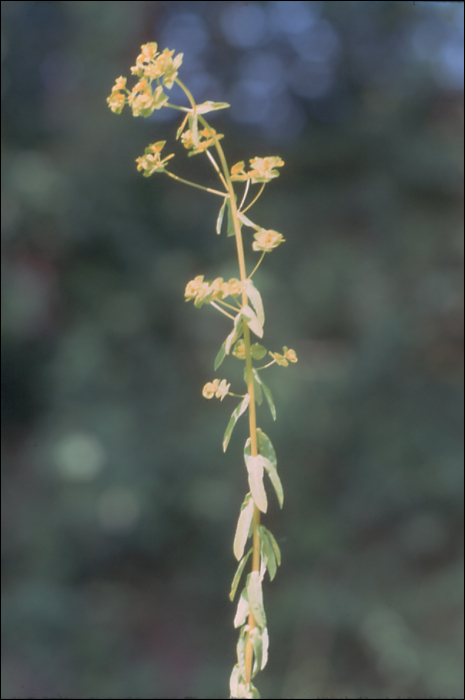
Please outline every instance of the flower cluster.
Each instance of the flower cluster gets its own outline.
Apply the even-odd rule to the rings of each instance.
[[[141,54],[137,57],[135,66],[131,67],[131,73],[139,76],[147,78],[151,81],[161,78],[163,79],[163,84],[169,89],[171,88],[177,75],[177,70],[182,63],[183,53],[179,54],[173,59],[174,50],[170,52],[166,47],[160,55],[157,51],[157,43],[151,42],[141,47]]]
[[[223,138],[224,134],[217,134],[215,130],[211,127],[208,129],[204,129],[197,133],[197,144],[195,141],[193,134],[191,130],[186,130],[181,136],[181,141],[186,148],[187,149],[192,149],[188,155],[191,156],[205,151],[210,147],[214,145],[215,141]]]
[[[294,363],[298,361],[295,351],[284,346],[283,348],[284,354],[275,353],[271,352],[269,353],[279,365],[288,366],[288,361]]]
[[[204,282],[204,275],[199,275],[188,283],[185,290],[186,301],[195,299],[194,305],[199,307],[206,303],[213,301],[218,301],[224,299],[230,295],[235,297],[242,293],[242,284],[237,278],[231,278],[228,282],[224,282],[221,277],[215,279],[212,283]]]
[[[272,252],[270,251],[285,241],[282,235],[276,231],[261,229],[253,235],[255,240],[252,246],[253,250],[257,251]]]
[[[120,114],[126,102],[131,106],[134,116],[149,116],[155,109],[159,109],[168,102],[168,98],[163,92],[163,87],[159,84],[153,92],[151,82],[157,78],[157,82],[161,78],[164,86],[170,90],[177,76],[177,70],[182,62],[183,54],[179,54],[173,59],[173,52],[166,49],[160,54],[157,53],[157,45],[154,41],[141,47],[141,54],[137,57],[136,65],[131,68],[131,72],[137,75],[140,79],[130,92],[126,87],[126,79],[121,76],[117,79],[110,95],[107,99],[110,109],[115,113]]]
[[[274,168],[283,166],[284,162],[279,156],[271,156],[270,157],[249,159],[251,169],[246,173],[244,169],[244,161],[236,163],[231,169],[231,180],[235,181],[240,181],[251,180],[252,184],[260,183],[267,183],[272,179],[279,176],[279,172]]]
[[[224,380],[214,379],[213,382],[208,382],[203,388],[202,393],[205,398],[210,399],[214,396],[223,400],[226,395],[228,394],[230,385]]]
[[[145,148],[144,155],[136,159],[137,164],[138,162],[137,170],[143,170],[144,177],[147,177],[151,175],[155,172],[164,172],[167,161],[172,158],[175,154],[170,154],[163,159],[160,156],[161,151],[167,141],[159,141]]]

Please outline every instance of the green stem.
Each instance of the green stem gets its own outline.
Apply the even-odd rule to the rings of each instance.
[[[232,315],[228,313],[214,302],[213,301],[209,304],[218,310],[222,313],[227,316],[234,321],[236,319]]]
[[[227,194],[207,187],[202,186],[192,182],[186,180],[177,176],[165,169],[164,172],[169,176],[178,181],[196,188],[201,189],[214,194],[222,196],[223,198],[227,196]]]
[[[252,202],[248,204],[248,206],[241,212],[243,213],[253,206],[253,205],[258,199],[262,193],[264,189],[266,183],[262,183],[262,186],[260,190],[256,196],[252,201]]]
[[[264,257],[266,251],[263,251],[263,252],[260,258],[252,272],[249,274],[248,279],[252,279],[251,278],[261,263]]]

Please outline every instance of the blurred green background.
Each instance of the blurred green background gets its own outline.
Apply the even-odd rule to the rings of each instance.
[[[267,315],[264,340],[269,349],[295,348],[299,364],[269,369],[264,377],[274,395],[278,416],[275,424],[263,406],[258,422],[274,443],[286,498],[281,513],[272,492],[265,521],[280,543],[284,563],[272,585],[264,584],[271,644],[269,663],[256,682],[264,698],[463,696],[463,4],[431,2],[2,2],[2,698],[228,697],[237,636],[228,594],[235,567],[232,545],[237,516],[248,485],[242,454],[247,421],[239,422],[225,456],[220,445],[235,399],[206,402],[200,389],[215,376],[212,363],[230,325],[212,309],[184,303],[184,285],[198,273],[208,278],[237,276],[234,240],[214,233],[219,199],[157,175],[144,179],[134,163],[151,141],[173,141],[180,119],[173,110],[161,110],[148,119],[134,119],[127,108],[117,117],[105,103],[117,76],[128,75],[142,44],[151,41],[185,54],[180,76],[198,100],[226,100],[232,108],[210,115],[230,162],[279,154],[286,163],[252,211],[254,221],[283,233],[287,242],[265,260],[256,277]],[[216,188],[216,182],[203,156],[187,159],[178,147],[170,170]],[[235,358],[224,363],[221,376],[233,375]]]

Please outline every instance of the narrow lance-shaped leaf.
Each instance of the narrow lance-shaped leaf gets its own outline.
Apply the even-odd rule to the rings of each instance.
[[[223,220],[225,208],[228,203],[228,197],[224,197],[224,200],[222,205],[220,209],[216,224],[216,231],[219,236],[221,232],[221,228]]]
[[[277,570],[277,565],[274,551],[266,535],[266,532],[263,526],[259,526],[260,537],[261,545],[261,553],[265,563],[266,568],[268,571],[271,582],[274,578]]]
[[[253,369],[254,375],[257,381],[261,386],[265,395],[265,397],[269,406],[271,414],[274,420],[276,420],[276,411],[275,407],[270,390],[265,384],[258,373],[256,369]]]
[[[241,336],[243,331],[242,324],[243,315],[241,310],[236,316],[234,320],[234,327],[233,329],[226,339],[224,346],[225,348],[225,353],[229,354],[232,346]]]
[[[253,456],[251,455],[250,438],[248,438],[245,445],[244,456],[249,477],[249,484],[253,499],[257,507],[263,512],[267,512],[267,499],[263,481],[263,458],[261,455]]]
[[[250,610],[250,606],[248,598],[247,590],[248,589],[244,588],[239,599],[236,613],[234,621],[234,626],[235,628],[239,627],[244,624],[246,620]],[[248,576],[247,582],[249,578]]]
[[[264,458],[263,466],[266,469],[275,491],[281,508],[282,508],[284,496],[282,484],[277,471],[277,461],[275,452],[271,442],[266,434],[259,428],[257,428],[257,437],[258,449],[260,453]]]
[[[263,328],[256,314],[249,305],[244,305],[241,310],[242,315],[250,329],[259,337],[263,337]]]
[[[233,580],[229,597],[232,602],[235,596],[236,591],[241,577],[246,564],[253,550],[251,547],[246,554],[242,559],[237,569]]]
[[[226,355],[226,351],[225,347],[226,345],[226,341],[224,341],[215,359],[214,364],[214,366],[215,372],[222,363]]]
[[[241,675],[244,681],[246,677],[245,660],[246,634],[246,630],[241,630],[238,641],[237,646],[237,653],[239,669]]]
[[[260,627],[254,627],[250,632],[249,637],[253,645],[254,657],[254,661],[252,673],[253,678],[261,668],[262,662],[262,631]]]
[[[263,605],[263,599],[261,582],[259,572],[254,571],[249,574],[249,581],[247,587],[247,591],[249,603],[256,622],[261,627],[266,627],[266,617]]]
[[[224,435],[223,442],[223,451],[225,452],[229,443],[232,432],[235,425],[238,419],[244,412],[248,406],[250,399],[249,394],[246,394],[244,398],[240,404],[236,408],[233,412],[229,421]]]
[[[281,565],[281,554],[280,549],[272,533],[264,526],[260,526],[262,529],[264,535],[268,538],[275,555],[276,559],[278,565]]]
[[[245,545],[249,536],[250,526],[253,516],[253,503],[250,492],[248,493],[242,505],[237,525],[234,541],[233,549],[235,556],[238,561],[242,558]]]
[[[265,319],[264,312],[263,304],[260,293],[255,287],[252,280],[248,279],[247,282],[246,289],[247,295],[249,298],[255,311],[260,324],[263,327]]]
[[[230,694],[231,698],[239,698],[239,685],[240,673],[239,666],[240,665],[236,664],[233,669],[230,679]]]

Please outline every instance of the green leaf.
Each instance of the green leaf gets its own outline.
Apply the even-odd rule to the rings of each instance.
[[[266,434],[259,428],[257,428],[257,440],[258,448],[259,452],[271,462],[275,469],[277,468],[277,463],[276,454],[272,444],[270,440]]]
[[[230,104],[223,102],[214,102],[209,100],[201,104],[195,106],[195,112],[198,114],[204,114],[213,111],[221,109],[229,108]]]
[[[246,394],[244,398],[240,404],[236,408],[233,412],[229,421],[224,435],[223,442],[223,451],[225,452],[229,443],[232,431],[238,419],[244,412],[248,406],[250,399],[249,394]]]
[[[244,305],[241,309],[242,315],[250,329],[258,336],[261,338],[263,335],[263,330],[262,325],[254,311],[248,305]]]
[[[261,670],[263,670],[267,664],[268,658],[269,637],[267,627],[262,629],[262,659]]]
[[[242,559],[237,569],[233,580],[229,597],[232,602],[235,596],[236,591],[245,566],[254,548],[250,548],[246,555]]]
[[[246,282],[246,291],[249,298],[256,313],[258,320],[262,327],[263,327],[265,319],[262,299],[259,291],[255,287],[252,280],[248,279]]]
[[[253,223],[244,213],[240,212],[238,212],[238,217],[241,222],[245,225],[258,231],[262,228]]]
[[[259,360],[263,359],[266,355],[267,354],[267,350],[265,347],[258,343],[254,343],[251,347],[251,354],[253,359]]]
[[[232,346],[242,335],[243,329],[242,325],[243,315],[241,310],[236,316],[234,320],[234,327],[233,329],[226,339],[225,344],[225,353],[229,354]]]
[[[274,537],[270,531],[264,526],[259,526],[263,529],[263,534],[268,538],[274,552],[278,566],[282,565],[281,564],[281,554],[280,549]]]
[[[227,235],[228,237],[235,236],[234,220],[232,215],[231,208],[229,200],[228,201],[228,218]]]
[[[284,496],[282,484],[277,471],[277,463],[275,451],[269,438],[260,428],[257,428],[257,438],[258,450],[265,460],[263,464],[264,467],[267,471],[277,496],[281,508],[282,508]]]
[[[236,628],[242,626],[245,622],[248,616],[250,610],[250,606],[248,598],[247,590],[248,589],[244,588],[241,594],[238,604],[236,614],[234,620],[234,627]]]
[[[262,660],[262,636],[260,627],[254,627],[249,634],[249,638],[253,645],[254,656],[254,660],[252,672],[252,678],[256,675],[261,668]]]
[[[267,512],[267,499],[263,481],[263,477],[264,459],[262,455],[252,456],[250,448],[250,438],[248,438],[245,447],[244,454],[248,475],[249,485],[255,505],[263,512]]]
[[[222,363],[226,355],[226,350],[225,348],[226,344],[226,340],[222,345],[215,359],[214,364],[214,366],[215,372]]]
[[[260,537],[261,543],[261,553],[267,570],[271,581],[274,579],[277,570],[277,566],[275,554],[270,542],[266,534],[266,530],[263,526],[259,526]]]
[[[263,605],[263,599],[261,582],[259,572],[254,571],[249,574],[249,581],[247,587],[248,601],[256,622],[261,628],[266,627],[266,617]]]
[[[258,370],[253,369],[254,375],[257,380],[260,384],[263,390],[266,399],[270,409],[271,414],[274,420],[276,420],[276,411],[275,407],[270,390],[264,383],[257,371]]]
[[[249,535],[250,526],[253,516],[253,503],[250,492],[248,493],[242,505],[237,525],[234,541],[233,549],[236,559],[239,561],[243,555],[244,548]]]
[[[221,228],[223,220],[225,208],[228,202],[228,197],[225,197],[222,206],[221,206],[217,220],[216,227],[216,231],[219,236],[221,232]]]
[[[260,407],[263,401],[263,395],[261,387],[259,381],[258,383],[255,376],[253,376],[254,384],[254,391],[255,399],[257,403]],[[247,386],[247,369],[245,366],[244,371],[244,381]]]

